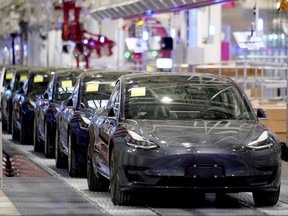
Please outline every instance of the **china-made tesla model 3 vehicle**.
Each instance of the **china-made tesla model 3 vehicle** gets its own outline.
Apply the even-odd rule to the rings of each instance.
[[[56,115],[60,108],[62,101],[66,100],[70,96],[77,81],[78,77],[84,70],[74,70],[68,69],[61,72],[54,73],[51,79],[47,89],[37,100],[34,107],[34,130],[33,137],[34,151],[40,151],[44,149],[45,156],[49,158],[54,157],[55,149],[55,142],[56,120]]]
[[[72,94],[64,103],[57,115],[56,144],[55,153],[56,167],[61,168],[68,166],[68,171],[70,176],[86,175],[87,153],[87,128],[94,113],[95,109],[102,107],[106,105],[115,84],[115,83],[120,76],[132,72],[124,71],[99,71],[95,72],[90,72],[82,73],[79,77]]]
[[[20,139],[20,144],[26,144],[30,141],[32,145],[34,114],[34,106],[37,99],[39,95],[43,94],[47,87],[51,77],[51,72],[55,72],[55,69],[47,68],[34,68],[30,70],[22,88],[18,91],[16,93],[14,97],[12,102],[13,106],[12,119],[12,139],[16,140]]]
[[[15,68],[18,66],[12,65],[2,65],[1,67],[0,84],[0,93],[1,95],[4,90],[10,83],[14,75],[15,71]],[[1,106],[1,102],[0,104]]]
[[[114,204],[130,204],[133,190],[142,189],[190,189],[205,192],[252,192],[256,206],[270,206],[276,204],[279,199],[281,166],[281,151],[280,141],[275,134],[259,122],[258,118],[266,117],[263,109],[258,108],[256,115],[247,98],[234,81],[229,78],[195,74],[158,73],[154,74],[147,73],[122,76],[117,83],[105,109],[95,115],[88,126],[89,139],[87,169],[87,177],[89,190],[107,190],[110,185],[111,198]]]
[[[12,132],[12,112],[13,108],[12,101],[16,92],[16,91],[20,90],[23,84],[23,83],[26,79],[29,69],[30,68],[24,67],[15,67],[14,70],[14,74],[12,79],[9,84],[5,87],[1,95],[1,108],[2,126],[3,130],[7,130],[8,134]]]

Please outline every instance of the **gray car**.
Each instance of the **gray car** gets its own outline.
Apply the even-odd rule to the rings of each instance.
[[[231,78],[195,74],[151,73],[122,76],[117,82],[108,104],[105,109],[95,115],[89,126],[89,142],[87,168],[88,188],[93,191],[106,190],[110,187],[111,198],[114,204],[122,205],[131,203],[132,192],[138,190],[181,189],[204,192],[228,193],[239,192],[252,192],[256,206],[271,206],[277,203],[280,191],[281,159],[281,146],[280,141],[276,135],[264,125],[259,122],[258,118],[266,117],[264,112],[261,108],[255,113],[245,95],[236,83]]]

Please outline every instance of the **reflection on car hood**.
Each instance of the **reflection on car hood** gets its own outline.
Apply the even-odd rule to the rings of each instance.
[[[124,124],[127,129],[132,130],[146,138],[156,143],[160,146],[175,147],[183,147],[187,148],[200,147],[225,147],[228,143],[230,148],[236,147],[242,144],[249,134],[256,123],[256,121],[239,120],[223,120],[217,121],[213,120],[177,121],[167,121],[145,120],[126,120]],[[261,130],[262,129],[256,126],[257,130]]]
[[[30,94],[29,93],[28,97],[30,104],[34,107],[38,99],[38,96],[40,95]]]
[[[92,117],[95,111],[96,110],[94,110],[90,108],[84,108],[86,109],[82,109],[83,116],[84,116],[89,119],[91,120]]]

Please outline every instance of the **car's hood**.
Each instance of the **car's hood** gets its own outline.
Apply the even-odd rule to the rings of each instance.
[[[229,148],[239,146],[241,145],[251,132],[251,131],[254,126],[252,135],[257,134],[254,130],[260,131],[264,128],[258,126],[254,127],[257,122],[258,121],[238,120],[205,120],[183,121],[167,121],[145,120],[126,120],[124,124],[127,129],[131,130],[148,139],[156,143],[160,146],[193,148],[194,147],[222,147],[229,146]]]
[[[91,120],[93,116],[94,110],[90,108],[83,108],[85,109],[81,109],[81,110],[76,112],[73,118],[77,119],[80,115],[82,119],[87,125],[90,124]]]
[[[81,113],[83,117],[84,116],[89,119],[91,120],[92,117],[95,111],[96,110],[94,110],[90,108],[83,108],[85,109],[81,109]]]

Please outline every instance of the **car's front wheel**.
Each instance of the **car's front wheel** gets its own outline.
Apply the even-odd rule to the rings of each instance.
[[[51,130],[50,123],[49,125],[47,121],[45,123],[45,133],[44,148],[44,153],[46,158],[53,158],[54,156],[54,152],[52,151],[51,144]]]
[[[7,112],[9,113],[8,115],[7,130],[7,131],[10,135],[12,132],[12,111]]]
[[[8,132],[7,125],[8,125],[3,116],[4,116],[3,113],[3,105],[0,106],[2,107],[1,114],[2,127],[2,131],[6,131],[7,130]]]
[[[264,191],[266,190],[261,191],[257,191],[253,192],[253,198],[256,206],[273,206],[277,204],[279,198],[280,192],[280,187],[275,191]]]
[[[13,116],[12,117],[12,139],[15,140],[19,140],[19,132],[17,128],[16,129],[15,120]]]
[[[55,159],[56,167],[59,168],[66,168],[67,166],[67,160],[65,160],[65,159],[62,155],[60,151],[59,140],[60,139],[59,136],[59,131],[57,127],[56,128],[56,136],[55,141],[56,139],[55,146]]]
[[[4,116],[2,112],[1,116],[2,114],[1,118],[2,124],[2,131],[8,131],[7,129],[8,127],[7,122],[8,121],[4,120],[3,116]]]
[[[88,187],[90,191],[108,191],[109,185],[109,181],[99,174],[95,175],[92,159],[92,154],[90,150],[88,148],[87,157],[87,179]]]
[[[42,151],[41,144],[38,138],[37,126],[37,122],[35,118],[34,117],[34,121],[33,136],[33,144],[34,152],[40,152]]]
[[[79,170],[79,169],[76,163],[75,158],[74,147],[72,147],[72,137],[70,133],[68,134],[70,134],[68,138],[68,171],[70,176],[73,177],[74,177],[78,176]]]
[[[27,131],[26,129],[27,125],[25,123],[25,119],[24,121],[22,114],[21,116],[21,121],[20,136],[20,143],[23,144],[27,144],[27,139],[28,141],[27,136]]]
[[[115,159],[115,154],[114,150],[112,150],[110,162],[109,166],[110,172],[110,193],[111,199],[114,205],[127,205],[131,203],[132,198],[131,194],[123,191],[121,191],[120,184],[120,178],[117,167]]]

